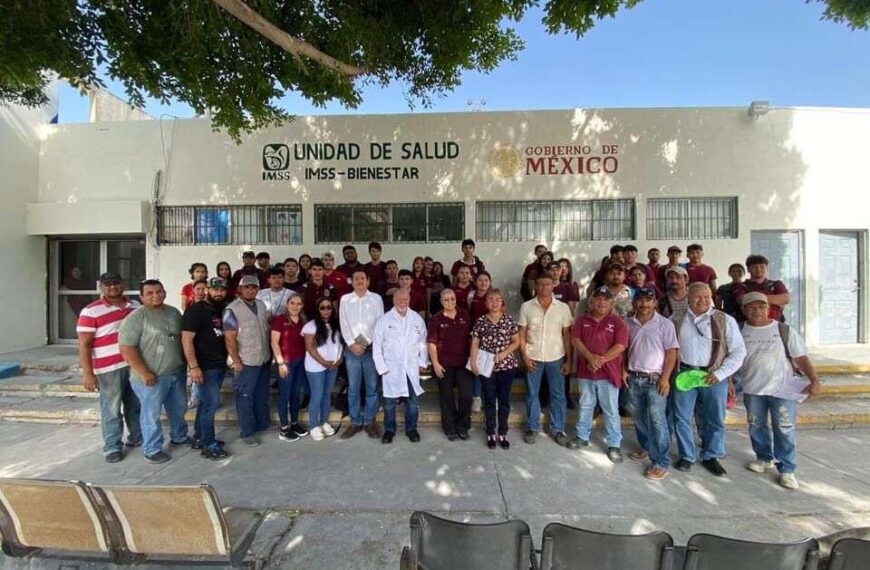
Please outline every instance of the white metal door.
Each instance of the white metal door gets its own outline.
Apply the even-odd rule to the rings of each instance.
[[[858,342],[860,297],[859,266],[859,236],[858,232],[840,231],[821,231],[820,236],[820,270],[819,274],[820,314],[820,343],[825,344],[845,344]]]

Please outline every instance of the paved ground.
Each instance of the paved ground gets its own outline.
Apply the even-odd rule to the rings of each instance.
[[[234,456],[213,464],[188,448],[173,450],[173,461],[157,467],[146,462],[137,449],[120,464],[108,465],[101,458],[99,428],[0,423],[0,476],[80,479],[96,483],[179,484],[211,483],[226,505],[281,508],[288,522],[264,540],[270,568],[380,569],[397,567],[401,547],[408,542],[408,517],[413,510],[427,510],[463,520],[525,519],[538,540],[546,523],[559,520],[587,528],[619,532],[642,532],[653,529],[667,530],[680,545],[695,532],[713,532],[740,538],[783,540],[822,535],[852,526],[870,526],[870,457],[860,451],[870,443],[870,430],[802,430],[799,434],[799,491],[789,492],[778,486],[774,474],[755,475],[742,467],[751,458],[748,438],[743,431],[728,432],[729,457],[723,462],[730,476],[719,480],[698,466],[690,473],[673,472],[663,483],[643,479],[641,466],[630,462],[613,466],[595,444],[581,453],[560,448],[545,437],[532,447],[522,443],[515,431],[512,450],[486,450],[480,430],[473,430],[473,441],[449,442],[434,428],[422,430],[423,442],[413,445],[402,435],[390,447],[361,435],[347,442],[332,438],[318,443],[308,438],[290,445],[270,435],[259,448],[248,448],[236,441],[236,430],[228,427],[221,432]],[[631,450],[634,444],[627,436],[624,448]]]

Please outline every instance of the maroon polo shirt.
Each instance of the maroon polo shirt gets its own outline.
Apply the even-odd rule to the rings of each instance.
[[[441,311],[431,318],[428,327],[427,342],[437,346],[438,358],[442,366],[455,367],[465,367],[469,356],[470,346],[469,340],[472,325],[469,313],[463,309],[457,309],[456,317],[452,319],[447,317]]]
[[[689,279],[689,283],[702,282],[710,285],[717,277],[715,270],[711,267],[702,263],[696,266],[689,264],[686,268]]]
[[[364,265],[364,268],[369,278],[369,290],[376,293],[380,294],[382,289],[382,285],[386,280],[386,274],[385,269],[386,263],[382,261],[376,264],[369,262]]]
[[[776,280],[776,281],[765,278],[761,283],[749,280],[734,285],[732,292],[735,301],[739,306],[742,298],[746,293],[753,292],[760,292],[767,296],[771,295],[788,294],[788,289],[782,281]],[[782,307],[770,304],[769,307],[768,317],[773,320],[780,321],[782,317]]]
[[[468,286],[462,287],[457,284],[452,286],[452,288],[455,293],[457,301],[457,308],[468,310],[469,308],[469,296],[475,289],[473,282],[469,282]]]
[[[425,296],[416,291],[411,290],[410,295],[410,301],[409,305],[410,309],[418,313],[427,311],[427,304]]]
[[[318,310],[316,305],[318,297],[323,297],[330,298],[337,305],[337,301],[335,288],[324,279],[322,285],[317,285],[310,281],[304,284],[301,293],[304,303],[304,309],[308,320],[317,318],[318,314]],[[338,311],[337,307],[333,310]]]
[[[617,344],[627,347],[629,340],[629,331],[627,326],[621,318],[611,314],[597,321],[587,313],[578,317],[573,325],[571,333],[572,337],[580,339],[589,351],[595,354],[601,355]],[[622,387],[623,352],[620,356],[605,363],[603,367],[594,372],[588,369],[585,359],[577,353],[577,377],[586,379],[610,381],[616,387]]]
[[[472,322],[472,324],[476,322],[478,318],[488,313],[488,309],[486,305],[487,294],[480,296],[475,292],[471,297],[471,301],[469,305],[469,310]]]
[[[558,285],[554,286],[553,293],[554,298],[565,303],[574,302],[580,302],[579,294],[579,290],[574,283],[566,281],[561,281]]]

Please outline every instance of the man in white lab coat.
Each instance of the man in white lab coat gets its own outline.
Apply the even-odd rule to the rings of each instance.
[[[382,376],[384,404],[384,431],[382,443],[387,444],[392,443],[396,430],[396,405],[404,399],[405,407],[405,432],[411,442],[420,442],[420,435],[417,429],[418,407],[416,397],[424,391],[420,384],[419,369],[428,366],[427,339],[427,330],[424,320],[415,312],[409,310],[410,298],[410,289],[401,289],[394,295],[394,307],[380,318],[375,326],[373,344],[373,358],[378,373]]]

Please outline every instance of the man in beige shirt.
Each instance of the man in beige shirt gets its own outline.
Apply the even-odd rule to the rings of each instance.
[[[566,397],[563,376],[570,373],[571,363],[571,347],[570,330],[573,318],[567,304],[553,298],[554,282],[545,274],[538,277],[535,282],[536,297],[522,304],[518,320],[520,349],[527,372],[526,386],[527,390],[527,428],[524,440],[530,444],[535,443],[540,426],[540,407],[539,392],[542,378],[545,374],[550,392],[550,431],[558,445],[567,445],[569,439],[565,433]]]

